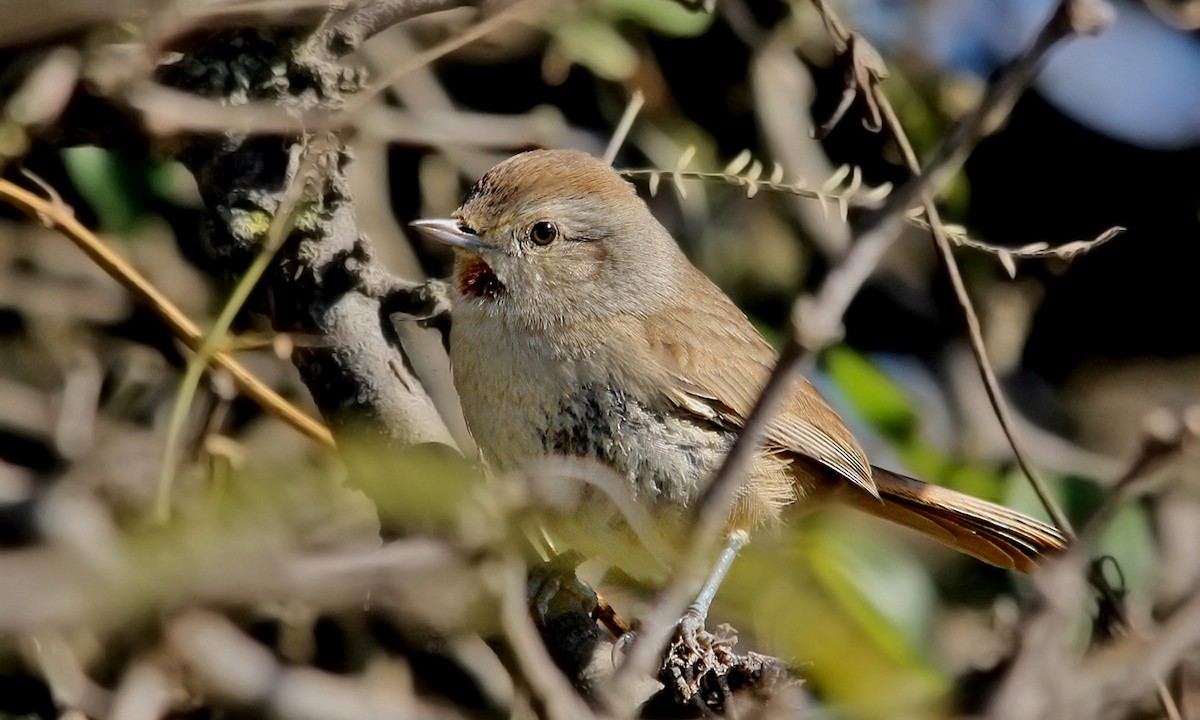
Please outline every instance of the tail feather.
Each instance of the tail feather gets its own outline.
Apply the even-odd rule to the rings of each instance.
[[[921,532],[953,548],[987,563],[1027,573],[1033,571],[1041,559],[1065,550],[1066,539],[1051,526],[1005,507],[938,486],[929,484],[880,468],[873,468],[873,476],[882,500],[856,492],[855,506],[869,513]]]

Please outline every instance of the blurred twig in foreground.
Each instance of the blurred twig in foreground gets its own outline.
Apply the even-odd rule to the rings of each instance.
[[[0,196],[45,224],[60,230],[98,265],[158,315],[179,340],[195,352],[200,347],[203,337],[199,328],[164,295],[93,233],[76,220],[72,211],[62,203],[42,199],[6,180],[0,179]],[[229,373],[239,389],[267,410],[322,446],[332,448],[334,444],[332,436],[326,428],[263,384],[226,352],[216,349],[208,359],[212,365]]]

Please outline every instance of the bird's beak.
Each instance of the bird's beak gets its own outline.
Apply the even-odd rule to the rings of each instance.
[[[413,221],[410,225],[426,236],[441,243],[477,254],[490,249],[483,241],[479,235],[463,227],[456,219],[425,219]]]

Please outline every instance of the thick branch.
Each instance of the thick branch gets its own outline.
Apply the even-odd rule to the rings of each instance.
[[[455,444],[403,353],[383,309],[378,289],[395,283],[375,261],[369,241],[359,233],[344,171],[348,158],[342,142],[327,134],[326,150],[316,164],[322,186],[312,206],[299,210],[295,228],[264,284],[274,328],[300,338],[292,357],[323,415],[335,430],[355,426],[404,444],[433,442]],[[292,30],[212,32],[185,49],[182,59],[160,69],[160,82],[177,89],[235,104],[273,102],[284,108],[338,107],[358,86],[357,77]],[[178,156],[194,173],[209,212],[206,230],[207,252],[220,272],[233,276],[241,272],[256,249],[263,229],[280,207],[289,154],[304,138],[193,135],[183,144]],[[248,79],[249,88],[229,80],[238,76]]]

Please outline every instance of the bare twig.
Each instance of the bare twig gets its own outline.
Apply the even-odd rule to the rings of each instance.
[[[880,219],[905,210],[929,190],[933,196],[960,166],[976,143],[1010,111],[1024,89],[1033,81],[1047,55],[1063,39],[1081,35],[1094,35],[1100,33],[1113,21],[1114,11],[1105,0],[1060,0],[1028,48],[995,74],[989,82],[979,103],[950,129],[921,172],[910,176],[909,180],[895,190],[876,214]],[[837,28],[842,42],[847,44],[852,35],[847,33],[823,0],[813,0],[831,28]]]
[[[232,105],[215,98],[207,98],[147,80],[130,87],[125,96],[125,102],[141,114],[148,131],[157,135],[171,135],[183,132],[234,132],[258,135],[287,134],[341,129],[352,123],[353,119],[339,111],[326,108],[312,108],[300,113],[269,101],[252,101],[237,105]]]
[[[968,295],[932,197],[986,132],[986,128],[1008,113],[1024,88],[1032,81],[1046,55],[1059,41],[1081,34],[1094,34],[1103,30],[1111,20],[1112,11],[1103,0],[1060,0],[1050,17],[1027,49],[992,78],[977,106],[952,129],[939,147],[929,165],[923,170],[900,123],[883,92],[874,84],[870,88],[877,106],[884,112],[886,124],[901,151],[911,178],[891,194],[879,210],[867,213],[864,224],[868,229],[903,212],[914,199],[920,198],[931,231],[964,314],[972,349],[989,397],[1016,458],[1046,510],[1060,530],[1069,537],[1073,536],[1072,528],[1030,460],[1018,438],[1013,419],[987,355],[977,315]],[[836,39],[848,48],[851,37],[838,17],[822,0],[813,1]]]
[[[978,317],[961,276],[950,243],[932,198],[933,190],[941,185],[920,187],[920,195],[931,233],[945,266],[966,321],[972,350],[991,403],[1016,459],[1045,509],[1061,532],[1071,541],[1077,540],[1074,530],[1025,451],[1012,415],[987,354]],[[1103,4],[1088,5],[1091,0],[1076,1],[1063,0],[1027,54],[1045,53],[1058,40],[1078,32],[1098,32],[1106,23],[1108,8]],[[900,122],[882,92],[877,92],[878,100],[885,113],[885,118],[914,180],[922,175],[922,170]],[[957,166],[982,135],[983,123],[981,119],[972,134],[950,134],[935,159],[942,158],[943,167],[952,162]],[[1123,599],[1110,589],[1107,579],[1093,567],[1091,582],[1108,601],[1115,626],[1129,630],[1130,620]],[[1158,697],[1165,713],[1173,718],[1180,713],[1162,677],[1166,674],[1166,668],[1154,678]],[[1023,87],[1007,85],[1003,89],[1012,97],[1004,98],[997,89],[990,113],[1002,107],[1006,113]],[[1024,74],[1028,83],[1036,71],[1037,64],[1026,65],[1019,57],[1010,67],[1012,74]],[[1138,463],[1129,477],[1137,477],[1143,469]],[[1118,483],[1117,497],[1128,480]],[[992,93],[987,93],[980,106],[985,105]],[[1085,545],[1075,549],[1076,553],[1086,552]],[[1116,235],[1111,229],[1106,235]],[[997,79],[996,86],[1004,84]]]
[[[1179,460],[1196,449],[1200,431],[1200,410],[1187,410],[1182,418],[1164,409],[1147,416],[1142,446],[1125,471],[1114,482],[1108,496],[1080,532],[1076,544],[1036,579],[1041,589],[1042,607],[1026,622],[1012,667],[992,702],[988,718],[1056,717],[1067,711],[1077,717],[1095,717],[1102,704],[1110,710],[1114,702],[1127,703],[1154,687],[1165,714],[1173,718],[1180,716],[1175,700],[1161,679],[1200,638],[1196,600],[1187,601],[1154,632],[1141,632],[1134,626],[1120,593],[1109,588],[1099,563],[1087,563],[1088,554],[1113,515],[1144,480],[1165,465]],[[1087,580],[1101,596],[1102,617],[1098,621],[1119,638],[1081,659],[1068,653],[1072,628],[1077,627]]]
[[[158,720],[167,717],[176,695],[182,695],[181,690],[173,686],[172,679],[163,659],[157,654],[134,660],[125,671],[115,692],[108,716],[114,720]]]
[[[145,278],[75,218],[71,209],[59,203],[44,200],[6,180],[0,179],[0,197],[49,226],[58,229],[100,267],[160,317],[177,338],[193,351],[200,347],[202,335],[198,326]],[[328,429],[267,387],[227,352],[217,351],[208,358],[211,365],[229,373],[240,390],[266,410],[322,446],[332,448],[335,442]]]
[[[1119,226],[1113,226],[1091,239],[1052,244],[1042,241],[1029,243],[1015,247],[1007,247],[972,238],[957,229],[943,224],[942,229],[947,239],[956,245],[995,256],[1011,277],[1015,277],[1017,270],[1015,261],[1030,259],[1056,259],[1068,261],[1096,249],[1125,232],[1126,228]],[[909,218],[912,223],[929,230],[931,226],[929,222],[921,218]]]
[[[475,4],[474,0],[366,0],[355,5],[346,16],[336,20],[317,37],[317,42],[327,43],[334,52],[346,52],[356,49],[372,37],[392,26],[406,20],[444,10]]]
[[[793,312],[793,332],[734,445],[698,501],[684,555],[671,581],[656,597],[645,620],[643,633],[631,651],[625,665],[614,675],[609,702],[619,703],[624,684],[652,667],[655,656],[685,606],[728,516],[728,510],[755,456],[773,416],[784,403],[787,388],[816,353],[838,335],[844,312],[895,237],[909,202],[889,202],[878,211],[857,216],[851,227],[857,240],[844,261],[824,281],[815,301],[800,299]],[[994,78],[978,108],[971,114],[979,117],[965,125],[969,131],[956,132],[944,147],[948,157],[956,157],[977,140],[985,118],[989,118],[1031,81],[1041,59],[1054,43],[1076,32],[1077,26],[1064,20],[1075,15],[1073,0],[1066,0],[1024,55]],[[813,1],[844,50],[850,37],[835,14],[820,0]],[[887,123],[899,127],[889,105],[875,83],[867,83]],[[915,178],[906,185],[910,199],[945,180],[919,180]],[[1065,518],[1043,489],[1049,512],[1069,531]],[[926,210],[935,226],[936,210],[930,214],[931,205]],[[976,319],[973,334],[979,331]]]
[[[269,100],[242,101],[232,104],[216,98],[203,97],[148,80],[132,84],[124,93],[125,102],[143,114],[149,131],[167,136],[184,131],[209,132],[237,131],[252,134],[284,134],[340,130],[359,122],[362,114],[377,95],[406,75],[492,32],[510,22],[521,19],[541,0],[518,0],[511,5],[455,35],[408,58],[348,100],[340,110],[329,104],[308,108],[287,107]],[[393,23],[452,6],[468,4],[468,0],[455,3],[450,0],[399,0],[395,3],[382,0],[364,9],[379,8],[403,9],[408,15],[396,15]],[[321,48],[319,37],[314,43]]]
[[[87,717],[97,717],[107,715],[107,709],[111,702],[111,694],[88,677],[80,657],[62,632],[58,630],[43,629],[20,638],[20,645],[27,660],[38,667],[57,703],[61,706],[74,710]]]
[[[170,514],[170,492],[174,477],[179,443],[187,414],[204,368],[209,358],[218,350],[235,318],[267,269],[292,228],[295,220],[294,213],[306,193],[312,192],[310,185],[311,175],[320,157],[329,152],[325,142],[317,141],[316,146],[301,145],[295,147],[294,160],[289,169],[291,178],[275,213],[261,241],[261,246],[253,261],[234,287],[218,316],[198,347],[195,355],[189,362],[177,392],[164,445],[163,459],[155,503],[155,517],[160,522],[167,522]]]
[[[191,674],[205,693],[238,707],[259,706],[266,708],[272,716],[288,720],[306,720],[316,718],[331,720],[376,720],[380,718],[453,718],[458,714],[420,700],[402,676],[398,682],[372,683],[366,678],[331,674],[307,667],[288,667],[277,662],[267,650],[222,616],[206,611],[192,610],[175,619],[166,630],[166,648]]]
[[[577,147],[599,152],[603,147],[603,141],[594,134],[568,124],[559,109],[547,106],[539,107],[525,113],[516,115],[483,113],[422,107],[419,112],[400,110],[377,104],[365,112],[358,125],[360,131],[393,143],[436,146],[443,145],[504,149],[514,149],[532,146],[555,147]]]
[[[1083,662],[1077,681],[1073,683],[1075,692],[1068,700],[1077,702],[1101,699],[1106,702],[1117,700],[1128,701],[1139,696],[1154,686],[1168,716],[1179,717],[1180,713],[1162,679],[1200,642],[1200,595],[1197,595],[1171,613],[1156,631],[1146,636],[1131,633],[1094,653]]]
[[[635,91],[626,107],[618,124],[611,137],[603,156],[604,161],[610,164],[614,162],[635,120],[645,101],[644,95],[639,91]]]
[[[53,2],[31,3],[16,3],[6,7],[5,21],[0,28],[0,48],[34,42],[43,38],[66,34],[92,25],[140,15],[157,4],[152,0],[112,0],[108,2],[98,3],[87,0],[57,0]]]
[[[979,320],[954,257],[950,243],[942,226],[939,212],[927,192],[921,196],[931,232],[964,315],[970,341],[970,346],[990,401],[1019,466],[1025,474],[1043,506],[1055,524],[1070,540],[1075,534],[1069,520],[1049,491],[1048,487],[1026,452],[1013,417],[987,353]],[[920,169],[916,156],[899,121],[890,105],[881,93],[881,105],[887,125],[892,133],[911,173],[920,175]]]
[[[514,651],[514,658],[520,667],[520,672],[549,720],[584,720],[596,717],[575,691],[549,655],[544,644],[530,618],[527,597],[525,564],[517,558],[506,563],[499,571],[503,584],[500,600],[500,623]]]
[[[1181,417],[1169,410],[1162,408],[1150,413],[1143,421],[1143,438],[1137,454],[1126,470],[1114,480],[1105,500],[1092,515],[1080,533],[1080,539],[1086,544],[1092,544],[1115,513],[1136,491],[1141,482],[1159,468],[1173,461],[1188,450],[1195,449],[1200,442],[1200,405],[1190,409]]]
[[[518,0],[514,3],[493,15],[473,25],[466,30],[413,56],[404,63],[391,70],[355,96],[347,105],[343,113],[348,116],[353,116],[369,104],[374,97],[385,90],[406,74],[485,36],[508,23],[526,17],[542,0]]]
[[[785,28],[777,28],[766,42],[747,43],[757,49],[753,60],[751,77],[755,100],[756,117],[772,157],[801,177],[826,178],[834,174],[834,167],[816,138],[811,108],[816,95],[816,86],[809,70],[795,51]],[[802,227],[805,235],[828,257],[841,258],[849,248],[850,234],[846,223],[828,213],[824,204],[814,208],[811,203],[794,200],[787,203],[789,210]],[[739,5],[726,5],[723,9],[728,14],[736,11]]]
[[[749,198],[761,191],[769,191],[818,201],[823,213],[828,217],[830,205],[835,207],[841,220],[847,220],[851,208],[872,210],[893,191],[889,183],[869,188],[862,183],[860,168],[845,165],[840,167],[818,188],[813,188],[802,178],[784,182],[782,167],[776,164],[771,177],[761,178],[764,169],[761,162],[752,160],[748,150],[740,154],[721,172],[689,171],[680,167],[670,170],[653,168],[623,169],[619,173],[630,178],[644,177],[648,179],[651,194],[655,194],[663,177],[679,185],[683,181],[715,182],[744,187]],[[996,256],[1009,274],[1016,276],[1016,260],[1053,258],[1069,261],[1102,246],[1125,231],[1121,226],[1111,227],[1094,238],[1051,245],[1046,242],[1035,242],[1011,248],[993,244],[968,236],[963,228],[943,225],[943,231],[953,244]],[[929,231],[931,226],[925,215],[925,210],[923,206],[915,212],[905,213],[904,222]],[[865,230],[870,230],[869,223],[860,223]]]
[[[582,130],[569,126],[557,110],[547,107],[516,115],[489,114],[458,110],[421,109],[420,113],[376,105],[356,117],[340,111],[316,108],[297,113],[273,102],[254,101],[236,106],[147,81],[134,85],[126,95],[126,102],[141,113],[146,129],[153,134],[167,136],[185,132],[241,132],[253,135],[272,135],[344,129],[352,125],[394,142],[431,145],[456,144],[494,148],[513,148],[530,145],[586,147],[597,148],[598,142]]]

